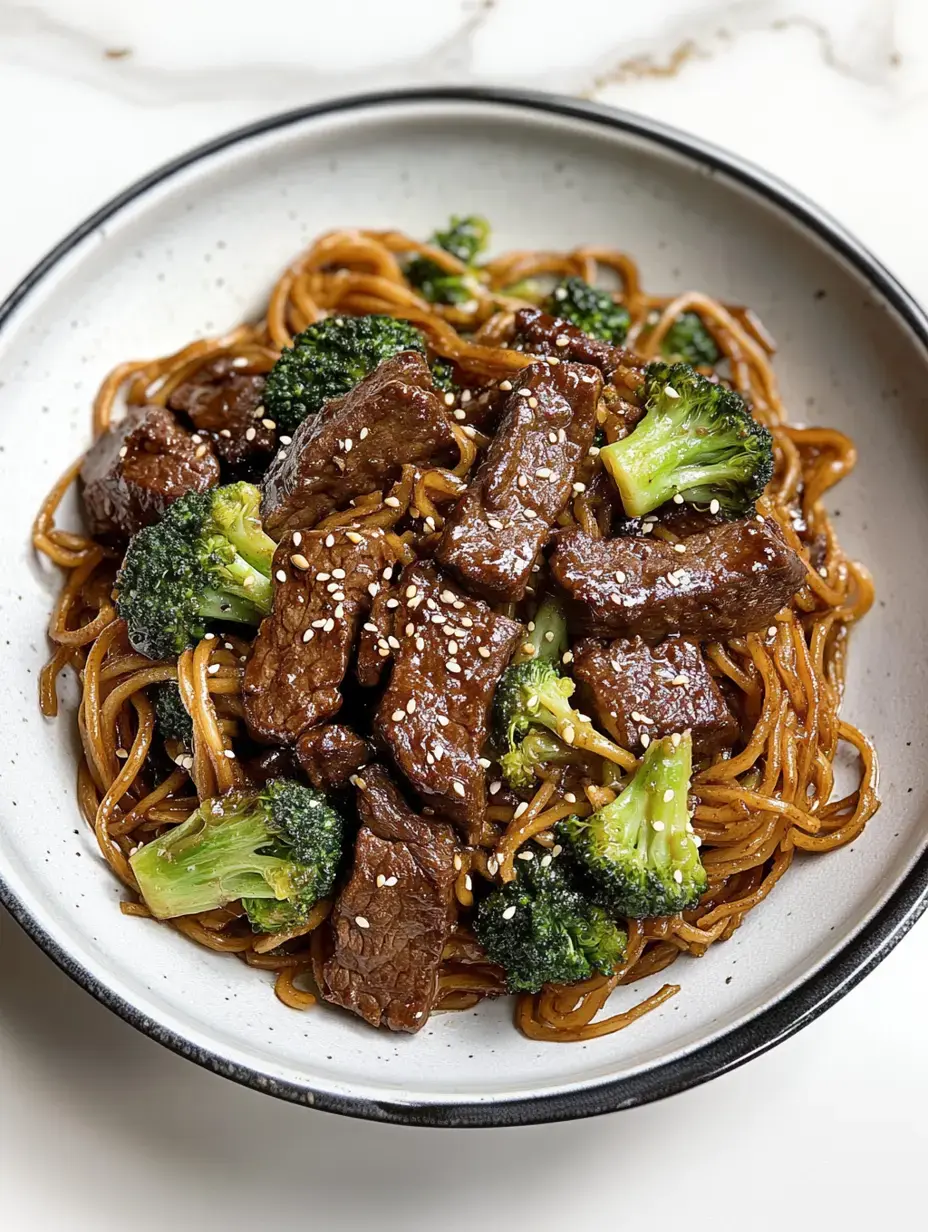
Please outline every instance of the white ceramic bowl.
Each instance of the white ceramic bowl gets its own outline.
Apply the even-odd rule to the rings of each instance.
[[[508,1124],[588,1115],[668,1094],[730,1068],[792,1032],[840,996],[887,952],[925,907],[928,860],[923,856],[926,777],[916,754],[928,734],[922,640],[928,576],[921,564],[928,518],[926,318],[877,262],[815,208],[756,169],[649,121],[564,99],[453,89],[343,100],[270,119],[191,153],[126,191],[62,242],[0,308],[0,451],[3,461],[0,600],[6,624],[1,688],[0,896],[23,926],[67,972],[124,1018],[187,1057],[244,1083],[308,1105],[386,1120],[439,1125]],[[845,712],[877,739],[884,763],[883,809],[854,846],[823,858],[802,859],[730,941],[673,968],[683,993],[627,1031],[583,1045],[531,1043],[513,1029],[508,1001],[436,1018],[415,1038],[395,1037],[328,1008],[297,1014],[275,1001],[268,976],[196,947],[172,931],[119,914],[119,887],[102,863],[74,802],[75,746],[71,718],[49,724],[37,710],[37,675],[48,651],[42,633],[57,580],[29,548],[29,522],[49,484],[89,441],[89,402],[102,375],[121,358],[165,353],[199,334],[219,331],[259,310],[277,273],[311,236],[336,225],[397,226],[422,236],[452,211],[481,211],[494,223],[494,245],[566,248],[582,241],[625,247],[640,260],[647,287],[668,291],[693,287],[754,307],[780,342],[777,370],[794,418],[832,424],[852,433],[862,449],[858,472],[837,493],[842,541],[875,569],[880,602],[854,637]],[[615,994],[614,1010],[658,986],[659,978]]]

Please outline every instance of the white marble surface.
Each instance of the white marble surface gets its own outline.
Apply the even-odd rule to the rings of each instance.
[[[928,1082],[924,1029],[928,925],[922,925],[860,988],[793,1040],[727,1077],[662,1104],[587,1123],[501,1132],[406,1131],[311,1115],[233,1086],[181,1061],[118,1021],[56,971],[8,919],[0,914],[0,1224],[55,1229],[178,1229],[251,1223],[350,1229],[366,1223],[504,1227],[529,1216],[537,1229],[653,1220],[669,1203],[673,1222],[702,1218],[718,1229],[832,1226],[853,1230],[918,1209],[928,1134],[921,1111]],[[617,0],[345,0],[339,5],[293,0],[263,6],[236,0],[45,0],[0,0],[0,158],[6,186],[0,216],[0,296],[73,223],[129,181],[191,145],[255,117],[329,95],[396,85],[466,82],[515,84],[579,94],[651,114],[735,149],[791,181],[857,232],[923,300],[928,300],[928,255],[922,242],[928,109],[928,4],[923,0],[659,0],[633,5]]]

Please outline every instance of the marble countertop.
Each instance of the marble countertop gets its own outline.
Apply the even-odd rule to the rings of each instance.
[[[265,1222],[349,1229],[369,1222],[392,1228],[415,1222],[502,1227],[529,1217],[538,1230],[593,1222],[612,1228],[669,1201],[687,1223],[693,1206],[718,1230],[841,1225],[852,1231],[915,1209],[928,1134],[920,1109],[928,1083],[928,1055],[923,1043],[928,926],[922,925],[858,989],[798,1036],[725,1078],[660,1104],[585,1123],[496,1132],[400,1130],[309,1114],[225,1082],[178,1059],[116,1019],[71,983],[0,912],[0,1202],[11,1227],[172,1229]],[[0,147],[5,185],[0,250],[0,297],[66,230],[128,182],[194,144],[268,113],[337,94],[408,85],[502,83],[574,94],[650,114],[735,150],[793,183],[855,231],[923,302],[928,301],[928,251],[922,241],[928,108],[928,4],[921,0],[660,0],[634,6],[616,0],[345,0],[339,5],[283,0],[266,7],[238,0],[136,0],[0,0]]]

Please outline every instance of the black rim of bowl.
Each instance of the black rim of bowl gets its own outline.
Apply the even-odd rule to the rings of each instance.
[[[66,974],[130,1024],[183,1057],[236,1082],[286,1100],[335,1113],[412,1126],[459,1127],[514,1126],[587,1117],[639,1105],[686,1090],[734,1068],[776,1045],[816,1018],[848,992],[892,950],[928,906],[928,850],[920,857],[880,911],[831,959],[793,991],[743,1025],[679,1057],[634,1074],[588,1088],[512,1100],[441,1103],[369,1099],[315,1090],[300,1083],[278,1080],[249,1067],[229,1061],[161,1026],[95,978],[54,940],[0,877],[0,899],[25,931]],[[127,188],[73,230],[31,270],[0,307],[0,329],[41,280],[87,236],[130,203],[187,167],[250,138],[333,113],[407,103],[501,104],[516,109],[582,120],[594,127],[617,130],[683,156],[755,194],[820,238],[878,292],[928,351],[928,316],[880,262],[828,215],[796,191],[747,161],[656,121],[605,106],[542,93],[501,88],[452,87],[385,91],[334,99],[277,114],[229,132],[178,157]]]

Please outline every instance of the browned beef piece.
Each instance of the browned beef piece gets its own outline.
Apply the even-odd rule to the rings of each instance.
[[[701,639],[720,638],[762,629],[802,585],[807,572],[801,559],[785,544],[774,522],[755,518],[722,524],[686,538],[682,554],[663,539],[622,537],[597,541],[578,529],[565,532],[550,562],[553,576],[570,601],[570,616],[575,627],[596,637],[639,635],[653,641],[674,632]]]
[[[208,442],[196,442],[178,423],[171,412],[157,406],[131,407],[123,419],[100,437],[86,454],[81,470],[83,497],[90,534],[115,544],[123,542],[143,527],[158,521],[172,502],[189,491],[203,492],[216,485],[219,479],[219,465]]]
[[[359,636],[356,666],[356,676],[362,686],[370,688],[379,684],[391,658],[391,637],[396,644],[394,633],[394,616],[400,605],[398,588],[384,587],[375,598]]]
[[[368,767],[358,785],[358,806],[363,824],[357,836],[352,877],[336,902],[331,919],[334,940],[333,953],[325,964],[322,991],[326,999],[363,1017],[370,1025],[415,1032],[427,1021],[436,997],[442,952],[455,921],[454,870],[455,843],[450,826],[419,817],[410,810],[385,771],[379,766]]]
[[[482,831],[485,807],[485,767],[480,764],[494,690],[522,628],[517,622],[493,612],[484,602],[465,597],[429,564],[415,564],[404,570],[398,587],[399,605],[394,612],[393,671],[374,718],[375,738],[386,747],[405,776],[434,809],[459,824],[470,840]]]
[[[640,367],[640,360],[630,352],[621,347],[585,333],[572,324],[536,308],[523,308],[516,311],[514,319],[516,349],[530,351],[542,355],[554,355],[560,358],[596,367],[607,377],[618,368]]]
[[[415,352],[404,352],[384,362],[349,393],[326,404],[318,414],[308,416],[298,427],[291,445],[277,453],[263,481],[262,518],[270,534],[288,527],[311,526],[328,512],[358,496],[383,489],[399,477],[403,464],[418,463],[444,464],[454,459],[457,451],[452,426],[441,398],[434,390],[430,371],[423,356]]]
[[[516,334],[515,348],[545,355],[551,355],[600,368],[606,381],[603,390],[603,406],[619,419],[623,427],[622,436],[631,429],[645,413],[639,404],[638,393],[644,381],[644,366],[640,358],[624,348],[588,335],[570,323],[535,308],[524,308],[516,312],[514,322]]]
[[[298,741],[296,750],[300,765],[314,787],[323,791],[344,786],[355,773],[372,760],[373,753],[367,742],[346,725],[338,724],[325,724],[305,731]]]
[[[536,556],[547,540],[552,525],[569,500],[579,463],[587,454],[595,432],[597,404],[603,383],[596,369],[575,364],[539,362],[523,370],[509,398],[503,419],[471,484],[452,511],[439,544],[436,557],[471,590],[492,601],[517,601],[524,596]]]
[[[282,777],[291,778],[296,774],[297,766],[292,750],[288,748],[266,748],[253,756],[243,759],[242,763],[249,781],[256,785],[263,785],[273,779]]]
[[[303,730],[331,717],[341,706],[340,686],[344,678],[357,630],[383,580],[383,572],[394,560],[382,530],[349,527],[328,531],[288,532],[279,542],[273,561],[274,603],[272,614],[262,622],[244,673],[243,700],[246,720],[253,736],[272,743],[292,744]]]
[[[672,634],[653,648],[640,638],[618,639],[606,645],[585,641],[574,648],[573,674],[583,687],[604,727],[625,749],[640,750],[645,732],[650,740],[691,729],[694,752],[699,756],[713,753],[733,745],[740,730],[696,643]]]
[[[231,466],[237,466],[256,456],[267,458],[275,450],[277,441],[275,429],[266,427],[269,421],[261,406],[266,376],[230,357],[223,357],[205,366],[174,390],[169,399],[170,407],[187,415],[198,432],[209,435],[220,458]]]

